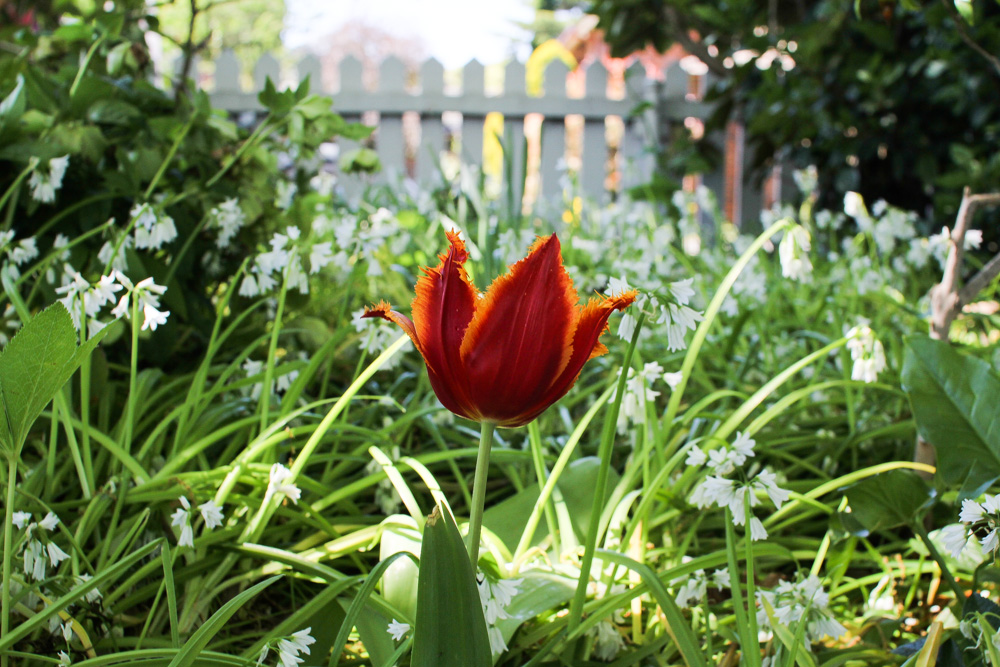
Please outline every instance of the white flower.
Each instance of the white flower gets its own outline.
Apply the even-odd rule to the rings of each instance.
[[[707,460],[705,452],[698,447],[692,447],[689,451],[685,464],[689,466],[699,466],[704,464]]]
[[[167,320],[170,311],[161,311],[148,304],[143,306],[144,319],[141,330],[151,329],[155,331],[158,326],[164,324]]]
[[[633,316],[631,312],[624,312],[619,321],[619,326],[617,330],[617,336],[626,341],[631,341],[638,323],[637,319]]]
[[[732,445],[733,450],[739,454],[740,458],[735,464],[742,465],[747,458],[752,458],[754,454],[755,441],[748,435],[738,431],[735,439]]]
[[[943,543],[946,549],[954,558],[958,558],[964,550],[968,541],[968,535],[964,526],[960,524],[951,524],[946,526],[939,532],[939,536]]]
[[[668,385],[671,391],[675,390],[680,383],[683,377],[682,371],[679,371],[671,373],[664,373],[662,377],[663,379]]]
[[[59,158],[55,158],[49,161],[45,173],[36,168],[29,180],[29,186],[32,192],[32,198],[42,203],[52,203],[55,199],[55,194],[61,187],[63,178],[69,162],[69,155]]]
[[[605,619],[598,623],[594,630],[596,634],[596,641],[594,649],[594,656],[599,659],[605,661],[612,661],[625,646],[623,638],[614,625],[609,621]]]
[[[798,281],[804,281],[808,279],[812,271],[812,265],[807,253],[811,248],[811,242],[809,233],[803,226],[797,225],[786,231],[779,245],[779,257],[783,276]]]
[[[197,506],[205,523],[205,527],[210,530],[214,528],[222,525],[223,515],[222,508],[214,503],[214,501],[210,500]]]
[[[98,588],[91,588],[85,595],[85,600],[89,603],[94,603],[102,598],[102,594]],[[85,573],[75,577],[78,584],[83,584],[92,579],[92,575]]]
[[[251,298],[258,296],[261,292],[257,282],[252,273],[247,273],[244,277],[240,285],[238,292],[240,296]]]
[[[69,558],[69,555],[66,553],[53,542],[49,541],[46,545],[46,549],[51,567],[57,567],[62,560]]]
[[[968,498],[963,500],[961,510],[959,516],[959,521],[966,523],[975,523],[985,518],[985,509],[977,502]]]
[[[32,515],[31,513],[21,511],[13,512],[12,522],[19,530],[24,528],[25,524],[31,519]]]
[[[46,531],[53,531],[60,522],[59,517],[52,512],[47,512],[46,516],[37,524]]]
[[[387,627],[387,631],[395,641],[400,641],[406,633],[407,633],[411,630],[411,626],[409,624],[400,622],[399,623],[394,617]]]
[[[684,280],[675,282],[669,284],[669,289],[672,295],[679,305],[685,306],[690,302],[690,298],[694,295],[694,289],[692,288],[693,278],[689,278]]]
[[[176,509],[171,518],[171,526],[181,528],[181,533],[178,542],[178,546],[185,547],[193,547],[193,530],[190,519],[190,504],[188,500],[185,496],[180,496],[179,500],[182,506]]]
[[[215,225],[220,230],[216,243],[218,248],[223,248],[229,245],[231,241],[245,224],[245,215],[237,199],[231,198],[213,209],[209,214]]]
[[[317,243],[313,245],[309,256],[310,274],[318,273],[321,269],[327,265],[333,260],[334,256],[332,252],[332,242]]]
[[[731,588],[731,576],[728,570],[716,569],[712,575],[713,582],[718,589],[721,590]]]
[[[488,636],[492,655],[501,655],[508,648],[501,631],[497,626],[488,626]]]
[[[750,522],[750,529],[751,541],[759,541],[767,538],[768,534],[761,521],[756,516],[752,516]]]
[[[986,513],[993,514],[1000,513],[1000,495],[995,495],[985,494],[983,503],[982,505]]]
[[[783,504],[791,496],[788,491],[777,486],[776,481],[776,476],[773,471],[765,470],[759,473],[754,479],[752,485],[756,489],[763,490],[768,496],[777,509],[780,509]]]
[[[59,651],[58,655],[59,661],[58,663],[59,667],[68,667],[72,664],[70,656],[64,651]]]
[[[614,297],[620,296],[632,289],[623,274],[620,278],[610,278],[608,282],[608,288],[609,296]]]
[[[8,254],[12,262],[17,265],[20,265],[35,259],[39,253],[37,247],[35,237],[31,237],[26,239],[22,239],[17,246],[9,250]]]
[[[293,477],[293,473],[286,467],[279,463],[274,463],[270,470],[269,483],[269,490],[273,493],[279,493],[284,495],[296,504],[301,495],[301,490],[293,483],[286,482]]]
[[[852,370],[852,380],[861,381],[868,383],[875,382],[879,373],[885,369],[887,365],[882,344],[875,336],[871,328],[865,323],[850,330],[847,335],[851,339],[846,343],[854,362]]]
[[[979,541],[982,547],[982,552],[984,556],[990,554],[1000,546],[1000,535],[998,535],[998,530],[995,528]]]

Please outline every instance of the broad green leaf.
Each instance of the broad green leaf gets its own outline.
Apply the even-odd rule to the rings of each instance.
[[[69,379],[86,357],[90,355],[104,334],[104,329],[81,346],[76,346],[76,333],[70,316],[61,303],[56,303],[27,322],[8,344],[0,355],[0,392],[5,413],[6,427],[0,435],[0,442],[15,455],[23,444],[32,425],[45,407]]]
[[[967,488],[978,487],[1000,477],[1000,412],[997,408],[997,398],[1000,394],[1000,379],[987,362],[960,353],[947,342],[923,337],[907,338],[902,377],[902,384],[910,399],[919,434],[936,448],[938,472],[947,484],[963,484]]]
[[[201,652],[237,611],[261,591],[283,577],[279,575],[263,581],[235,596],[220,608],[202,625],[197,629],[169,663],[168,667],[190,667],[199,657]]]
[[[563,472],[557,484],[578,535],[584,535],[588,526],[600,460],[596,457],[585,457],[571,463]],[[505,544],[512,545],[517,544],[524,530],[530,514],[539,496],[539,487],[536,483],[491,507],[484,514],[483,524]],[[548,528],[543,522],[536,530],[531,543],[537,545],[548,535]],[[618,482],[618,474],[612,470],[609,479],[609,490]]]
[[[924,480],[909,470],[894,470],[889,472],[870,477],[847,489],[847,494],[851,509],[851,517],[856,520],[869,531],[876,531],[912,523],[917,515],[932,499],[930,490]]]
[[[437,505],[425,524],[419,572],[418,597],[411,662],[412,667],[491,667],[492,655],[475,575],[466,547],[453,518],[449,512]]]

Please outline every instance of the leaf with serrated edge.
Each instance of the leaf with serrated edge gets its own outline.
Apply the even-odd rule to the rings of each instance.
[[[9,438],[9,447],[16,454],[20,450],[34,421],[104,336],[106,328],[78,348],[76,344],[76,334],[70,315],[61,303],[57,303],[38,314],[23,326],[0,354],[0,389],[5,415],[0,421],[0,428],[4,428],[2,438]]]
[[[907,349],[902,374],[902,386],[909,396],[920,435],[936,447],[938,470],[943,480],[949,484],[964,483],[966,487],[973,488],[1000,476],[1000,412],[997,408],[997,399],[1000,395],[1000,378],[985,361],[959,353],[948,342],[922,337],[909,337],[906,342]]]

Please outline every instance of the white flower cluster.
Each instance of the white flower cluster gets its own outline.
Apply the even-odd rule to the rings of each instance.
[[[1000,547],[1000,495],[985,494],[982,503],[968,498],[963,500],[959,516],[960,524],[952,524],[942,529],[941,536],[949,552],[957,558],[965,548],[970,535],[982,535],[979,540],[983,556],[996,556]]]
[[[101,309],[107,304],[119,301],[109,313],[115,318],[130,317],[130,299],[135,298],[138,308],[142,310],[144,319],[141,330],[153,330],[165,323],[170,312],[160,309],[159,297],[165,293],[167,287],[158,285],[149,277],[134,285],[122,272],[113,269],[109,275],[102,276],[94,286],[68,264],[64,266],[63,280],[64,284],[54,291],[64,296],[58,299],[67,309],[78,331],[81,327],[82,318],[86,318],[88,335],[92,336],[109,323],[98,318]],[[125,293],[119,299],[116,295],[124,289]]]
[[[231,198],[214,207],[208,214],[212,226],[218,230],[216,242],[217,247],[221,249],[227,248],[236,234],[246,225],[246,216],[237,198]]]
[[[721,508],[729,508],[735,526],[743,526],[746,520],[746,501],[752,509],[761,503],[757,492],[765,493],[778,510],[789,497],[789,492],[779,487],[775,473],[768,470],[762,470],[746,483],[725,477],[737,471],[743,472],[742,466],[754,456],[755,440],[738,431],[732,444],[710,450],[707,454],[700,448],[692,448],[686,461],[686,465],[707,466],[711,472],[693,491],[689,502],[702,509],[715,505]],[[749,530],[752,541],[767,539],[768,534],[761,521],[751,513]]]
[[[39,254],[35,238],[31,237],[22,239],[15,244],[13,242],[15,234],[11,229],[6,231],[0,231],[0,251],[5,252],[9,261],[4,263],[3,270],[16,280],[21,275],[18,267],[37,258]]]
[[[757,598],[760,608],[757,612],[758,626],[762,632],[768,632],[771,628],[771,622],[763,603],[766,601],[773,611],[775,620],[795,632],[799,623],[805,623],[805,639],[807,646],[828,636],[834,639],[838,639],[847,633],[847,629],[833,618],[829,609],[829,596],[824,590],[820,579],[816,575],[812,575],[795,583],[783,581],[772,591],[761,590],[757,592]]]
[[[302,294],[307,294],[309,290],[308,276],[302,262],[302,256],[308,248],[309,274],[316,274],[334,259],[331,242],[315,243],[309,246],[301,236],[301,232],[297,227],[287,226],[285,234],[276,232],[269,242],[271,249],[256,256],[250,270],[244,277],[239,289],[240,296],[252,298],[271,291],[279,284],[283,274],[287,271],[287,281],[289,289],[296,289]]]
[[[62,182],[69,163],[69,155],[50,159],[44,169],[38,169],[37,162],[28,182],[33,200],[42,203],[51,203],[55,201],[56,192],[61,188]]]
[[[245,395],[249,395],[252,399],[258,400],[263,390],[264,362],[247,358],[242,366],[248,378],[261,378],[258,382],[248,387],[243,388]],[[299,375],[299,370],[293,370],[286,372],[280,372],[282,367],[278,367],[270,389],[269,394],[277,393],[282,394],[288,390]]]
[[[258,667],[263,666],[272,648],[278,652],[278,658],[277,667],[295,667],[304,661],[300,654],[310,655],[310,646],[316,641],[311,635],[311,626],[290,635],[265,644],[261,650],[256,663]]]
[[[510,618],[506,611],[518,589],[521,579],[500,579],[494,580],[482,573],[478,585],[480,598],[486,622],[491,650],[494,656],[500,655],[508,648],[497,623],[497,621]]]
[[[12,523],[20,530],[27,528],[24,537],[26,542],[23,548],[23,570],[26,577],[30,577],[37,581],[45,580],[48,567],[57,568],[60,562],[70,557],[46,534],[55,531],[60,521],[54,513],[48,512],[44,518],[37,522],[31,522],[32,514],[27,512],[19,511],[13,513]]]
[[[171,517],[171,525],[181,529],[178,541],[178,547],[194,547],[194,533],[192,525],[191,505],[187,498],[183,495],[178,498],[181,506],[175,510]],[[211,530],[222,525],[223,516],[222,508],[210,500],[199,505],[198,509],[204,522],[205,530]]]
[[[633,369],[629,368],[629,374],[618,417],[617,427],[620,433],[624,433],[629,423],[640,424],[646,424],[646,414],[647,402],[654,400],[662,393],[651,388],[653,384],[662,378],[672,390],[679,384],[682,372],[666,373],[657,361],[644,364],[642,371],[636,373]]]
[[[697,570],[689,575],[675,579],[670,582],[671,586],[677,587],[676,602],[682,608],[692,608],[705,601],[710,578],[714,588],[722,591],[731,587],[731,579],[729,570],[715,569],[710,577],[702,570]],[[684,562],[688,562],[691,558],[685,557]]]
[[[852,373],[852,380],[872,383],[876,381],[878,374],[887,367],[883,346],[866,322],[861,323],[847,332],[848,339],[847,346],[850,351],[853,362]]]
[[[795,225],[786,231],[779,245],[779,257],[783,276],[792,280],[803,282],[809,282],[813,268],[808,254],[811,249],[811,238],[809,232],[800,225]]]
[[[662,324],[666,326],[668,350],[673,351],[686,349],[687,345],[685,338],[687,331],[695,329],[698,322],[703,320],[702,313],[687,306],[695,292],[692,286],[692,278],[666,284],[666,289],[672,301],[661,304],[657,297],[642,291],[635,302],[635,307],[622,314],[617,334],[622,340],[630,341],[637,325],[637,319],[633,312],[637,309],[650,313],[648,320],[650,324]],[[608,291],[611,296],[619,295],[631,289],[625,277],[611,278],[608,284]]]
[[[148,203],[135,204],[130,213],[134,230],[134,242],[137,249],[159,250],[165,244],[174,240],[177,236],[176,226],[172,218],[161,211],[157,211],[153,206]]]

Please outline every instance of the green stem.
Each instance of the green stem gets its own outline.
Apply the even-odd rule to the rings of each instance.
[[[138,340],[139,329],[138,324],[138,297],[133,290],[131,308],[131,327],[132,327],[130,364],[129,389],[126,411],[125,423],[123,426],[121,447],[127,453],[131,454],[131,446],[136,397],[136,387]]]
[[[602,513],[605,503],[618,415],[626,388],[633,355],[645,318],[645,313],[640,313],[631,341],[626,351],[617,385],[617,390],[612,408],[605,416],[601,441],[599,447],[599,458],[600,464],[596,481],[587,535],[581,562],[581,570],[574,596],[571,603],[567,625],[567,632],[571,634],[581,622],[585,600],[594,558],[594,552],[598,540]],[[575,649],[570,651],[571,655],[575,653]]]
[[[288,280],[291,270],[292,263],[296,259],[295,250],[289,255],[288,264],[283,272],[283,278],[272,329],[264,372],[263,386],[260,395],[258,408],[259,416],[259,432],[264,432],[267,427],[271,398],[273,374],[279,334],[281,330],[283,314],[288,286]]]
[[[745,533],[744,538],[747,590],[747,622],[748,628],[747,635],[751,645],[744,649],[747,656],[746,664],[758,667],[761,663],[756,614],[755,573],[751,533],[751,520],[754,518],[751,511],[750,496],[752,492],[749,487],[745,489],[744,508],[744,525]]]
[[[277,123],[272,127],[268,127],[272,119],[272,113],[268,115],[242,145],[226,164],[211,178],[205,184],[205,189],[210,188],[238,162],[248,150],[265,136],[265,131],[276,130],[284,123]]]
[[[7,636],[10,629],[10,615],[11,605],[10,588],[13,553],[13,517],[17,468],[15,455],[11,452],[8,463],[7,495],[4,528],[3,570],[2,589],[2,610],[0,610],[0,636]],[[6,652],[1,652],[0,657],[0,667],[7,667],[8,659]]]
[[[93,44],[88,51],[82,64],[79,69],[71,86],[69,93],[69,98],[73,99],[82,81],[82,79],[90,64],[97,50],[106,38],[106,35],[102,34]]]
[[[148,202],[160,180],[179,149],[181,144],[190,130],[192,129],[196,116],[193,113],[175,140],[156,173],[150,182],[143,196],[143,201]]]
[[[469,524],[469,553],[473,568],[477,568],[482,525],[482,517],[484,509],[486,486],[488,474],[491,447],[496,424],[492,422],[484,421],[481,425],[481,436],[478,451],[473,489],[473,496]]]
[[[728,507],[725,510],[726,550],[727,562],[731,583],[731,599],[740,643],[744,656],[744,664],[747,664],[746,657],[750,650],[750,641],[748,637],[748,629],[747,610],[744,606],[742,590],[740,582],[740,574],[736,552],[736,538],[732,514]]]
[[[960,604],[964,602],[966,596],[965,591],[961,588],[948,568],[944,559],[931,540],[923,523],[922,517],[916,520],[911,522],[911,527],[917,534],[928,550],[931,556],[939,566],[944,579],[946,583],[956,596],[956,601]]]

